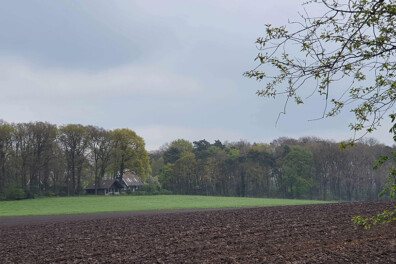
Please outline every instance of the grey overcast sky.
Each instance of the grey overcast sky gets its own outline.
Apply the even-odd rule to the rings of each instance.
[[[281,136],[291,137],[314,136],[326,139],[343,140],[353,136],[347,128],[352,116],[346,113],[334,118],[311,122],[307,120],[322,116],[323,100],[319,98],[301,106],[289,105],[287,115],[281,117],[276,128],[275,123],[279,112],[283,109],[283,99],[272,100],[259,98],[254,94],[263,84],[243,77],[241,73],[256,66],[253,60],[257,53],[254,43],[256,38],[263,35],[265,24],[284,25],[290,19],[297,18],[297,11],[302,11],[301,1],[295,0],[166,0],[137,0],[65,0],[61,1],[45,0],[2,0],[0,15],[0,119],[9,122],[45,121],[59,125],[73,123],[99,126],[107,129],[130,128],[144,138],[148,150],[153,150],[168,142],[180,138],[192,141],[200,139],[230,141],[247,140],[251,142],[269,142]],[[386,126],[371,136],[386,144],[392,144],[392,138]]]

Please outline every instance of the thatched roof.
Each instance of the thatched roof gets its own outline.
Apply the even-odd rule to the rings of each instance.
[[[123,183],[127,186],[140,186],[144,185],[144,183],[135,173],[131,172],[125,172],[122,177]]]
[[[108,180],[103,180],[99,181],[99,185],[98,185],[97,189],[106,189],[111,188],[114,184],[114,187],[118,188],[122,188],[122,185],[115,179],[106,179]],[[95,188],[95,184],[94,182],[90,182],[85,189],[86,190],[94,190]]]

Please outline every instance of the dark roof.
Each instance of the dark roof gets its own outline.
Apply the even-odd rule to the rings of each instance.
[[[135,173],[131,172],[127,172],[123,174],[122,179],[125,185],[128,186],[141,186],[145,184],[143,182]]]
[[[122,188],[122,185],[115,179],[106,179],[108,180],[103,180],[99,181],[98,189],[107,189],[111,187],[114,183],[118,188]],[[95,184],[94,182],[90,182],[85,189],[87,190],[90,189],[95,189]]]

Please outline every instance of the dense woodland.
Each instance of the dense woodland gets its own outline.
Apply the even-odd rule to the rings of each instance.
[[[84,193],[84,187],[91,181],[98,181],[104,178],[114,178],[128,169],[136,172],[144,179],[151,172],[149,156],[145,148],[144,140],[133,131],[128,129],[117,129],[109,131],[99,127],[71,124],[58,127],[49,123],[38,122],[10,124],[0,120],[0,199],[15,199],[30,198],[40,195],[76,195]]]
[[[380,144],[372,139],[361,142],[347,150],[340,151],[340,143],[307,137],[298,139],[280,138],[268,144],[259,144],[242,141],[232,143],[216,141],[212,143],[205,140],[191,142],[182,139],[176,140],[149,154],[145,149],[144,140],[133,131],[128,129],[106,130],[102,128],[72,124],[61,126],[40,122],[11,124],[0,121],[0,199],[15,199],[30,198],[40,195],[79,195],[84,193],[84,188],[88,182],[109,178],[114,178],[127,170],[134,171],[153,188],[168,190],[175,194],[218,195],[225,196],[260,197],[276,197],[333,200],[376,200],[384,185],[387,169],[385,165],[376,170],[371,169],[375,162],[381,155],[389,155],[395,148]]]
[[[389,154],[393,148],[380,144],[373,139],[369,139],[356,145],[348,150],[340,150],[340,143],[307,137],[296,140],[289,138],[280,138],[268,144],[253,144],[243,141],[232,143],[223,143],[217,140],[212,144],[205,140],[196,141],[192,143],[185,140],[177,140],[155,152],[151,153],[151,164],[153,173],[158,179],[162,186],[176,194],[191,194],[258,197],[276,197],[333,200],[376,200],[384,186],[387,170],[385,166],[373,171],[374,162],[381,156]]]

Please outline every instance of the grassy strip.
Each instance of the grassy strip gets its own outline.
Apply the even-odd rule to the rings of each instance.
[[[227,197],[195,196],[159,195],[157,196],[91,196],[69,197],[43,198],[14,201],[6,201],[0,202],[0,217],[9,216],[48,215],[71,214],[77,214],[103,212],[130,211],[159,210],[176,209],[211,208],[240,207],[258,207],[271,206],[300,205],[326,203],[322,201],[281,199],[253,198]]]

